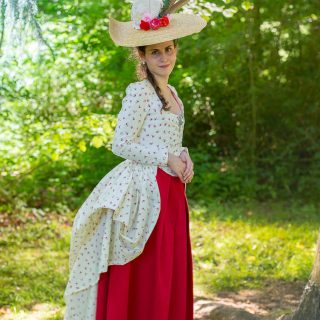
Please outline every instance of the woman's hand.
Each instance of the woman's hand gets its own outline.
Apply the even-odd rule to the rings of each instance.
[[[189,183],[191,182],[194,175],[193,167],[194,167],[193,163],[187,151],[182,151],[179,156],[182,161],[186,164],[185,169],[183,173],[183,178],[185,183]]]
[[[184,161],[178,156],[175,155],[171,153],[169,153],[168,162],[168,166],[177,174],[183,184],[185,181],[183,178],[183,174],[185,170],[186,165]]]

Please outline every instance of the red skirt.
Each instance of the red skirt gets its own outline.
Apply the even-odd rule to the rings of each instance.
[[[107,272],[101,273],[98,285],[96,320],[193,320],[193,279],[192,256],[189,228],[189,212],[184,183],[177,177],[170,175],[158,167],[156,177],[160,192],[161,208],[158,220],[141,254],[134,259],[123,265],[110,265]]]

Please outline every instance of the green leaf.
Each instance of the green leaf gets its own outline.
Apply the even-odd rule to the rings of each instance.
[[[249,1],[244,1],[243,3],[242,1],[241,7],[245,10],[247,11],[253,9],[254,7],[253,3],[252,3]]]
[[[85,141],[83,140],[81,140],[78,144],[79,149],[83,152],[85,152],[87,150]]]
[[[91,141],[91,144],[96,148],[100,148],[103,144],[103,137],[99,136],[95,136]]]

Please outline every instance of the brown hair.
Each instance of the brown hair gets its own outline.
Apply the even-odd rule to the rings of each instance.
[[[162,109],[163,109],[167,111],[171,108],[167,107],[168,103],[163,96],[160,88],[155,78],[152,73],[149,69],[146,63],[144,65],[142,62],[140,57],[139,52],[145,53],[145,50],[146,46],[139,46],[132,49],[132,57],[138,62],[136,65],[136,75],[139,81],[140,80],[148,79],[154,88],[158,96],[162,103]],[[174,38],[173,43],[174,41],[174,47],[177,47],[178,40]]]

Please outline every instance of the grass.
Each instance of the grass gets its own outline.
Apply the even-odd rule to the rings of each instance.
[[[207,295],[224,290],[236,290],[242,288],[262,287],[267,281],[279,279],[290,282],[297,279],[307,281],[313,262],[316,242],[320,221],[319,211],[316,207],[308,205],[297,207],[277,203],[270,205],[255,204],[223,205],[217,203],[203,204],[189,202],[190,212],[190,222],[194,267],[194,282],[196,291]],[[40,215],[34,210],[26,211],[13,214],[0,216],[0,247],[1,251],[0,262],[0,320],[19,319],[62,319],[64,305],[63,295],[68,275],[68,258],[72,213],[65,216],[47,213]]]
[[[203,295],[207,295],[224,290],[235,290],[245,288],[260,288],[269,281],[278,280],[290,281],[301,280],[307,281],[311,271],[315,254],[315,247],[320,224],[319,210],[315,206],[309,205],[297,207],[293,206],[287,207],[278,203],[265,205],[221,205],[213,203],[209,205],[191,206],[191,229],[193,244],[194,276],[196,285]]]
[[[59,215],[47,215],[43,217],[35,216],[30,212],[26,212],[8,220],[5,219],[5,227],[1,226],[0,246],[1,250],[0,265],[0,284],[1,288],[0,293],[0,319],[28,319],[28,312],[33,314],[30,319],[37,319],[34,314],[39,314],[39,319],[62,319],[61,313],[63,306],[63,294],[67,280],[68,268],[68,260],[69,240],[71,225],[70,218],[66,218]],[[41,315],[45,309],[45,314],[53,314],[48,318]]]

